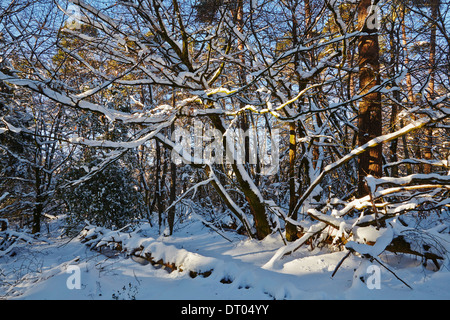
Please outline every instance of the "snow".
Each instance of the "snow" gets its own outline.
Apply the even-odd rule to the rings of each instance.
[[[357,242],[376,242],[379,237],[384,233],[387,231],[383,229],[378,230],[375,226],[370,226],[366,227],[355,227],[353,230],[353,236]]]
[[[363,231],[363,235],[359,234],[358,237],[362,236],[366,236],[368,241],[376,240],[375,244],[372,246],[362,243],[350,241],[346,244],[346,248],[351,249],[361,254],[365,255],[367,254],[373,257],[376,257],[382,253],[385,249],[392,241],[394,234],[392,228],[388,228],[383,230],[380,234],[375,235],[373,234],[375,230],[371,229],[368,233],[364,232]],[[367,231],[367,228],[364,228],[364,231]]]
[[[101,253],[90,248],[89,242],[83,243],[80,236],[72,239],[61,235],[61,218],[49,223],[48,241],[35,240],[33,246],[18,241],[12,251],[0,257],[0,297],[5,299],[106,300],[122,299],[171,300],[207,300],[334,299],[449,299],[450,272],[445,268],[437,272],[426,269],[421,263],[410,256],[399,256],[383,253],[378,258],[414,289],[410,290],[382,267],[380,289],[370,289],[362,282],[354,279],[354,269],[360,274],[366,273],[370,261],[351,255],[344,261],[332,279],[331,274],[347,252],[324,249],[302,247],[290,255],[278,260],[277,266],[271,266],[268,262],[284,248],[281,238],[276,234],[269,236],[262,241],[247,239],[233,233],[226,234],[233,242],[226,240],[197,220],[190,221],[189,225],[179,229],[170,237],[159,236],[156,231],[148,226],[135,231],[112,231],[101,228],[91,228],[84,236],[103,233],[103,240],[110,239],[121,240],[127,249],[141,246],[141,254],[148,251],[157,259],[173,262],[181,267],[171,273],[126,253],[118,254],[106,250]],[[80,273],[80,289],[69,289],[68,282],[78,266]],[[375,236],[376,230],[372,228],[360,228],[357,236],[369,238]],[[193,271],[213,270],[208,276],[199,275],[193,278],[189,273]],[[392,236],[392,231],[385,231],[387,238]]]

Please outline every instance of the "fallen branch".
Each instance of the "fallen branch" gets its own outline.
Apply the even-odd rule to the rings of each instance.
[[[377,262],[383,267],[391,273],[400,281],[404,284],[410,289],[412,290],[414,289],[403,280],[399,277],[391,270],[377,259],[375,257],[371,257],[371,259],[375,260]]]
[[[285,256],[291,254],[297,250],[310,239],[314,236],[322,232],[328,225],[324,222],[320,222],[310,227],[310,228],[304,233],[302,237],[291,243],[286,246],[280,248],[276,253],[262,268],[273,268],[277,261],[281,260]]]
[[[352,252],[349,250],[347,254],[342,258],[336,266],[333,272],[331,277],[333,278],[344,261],[349,257]]]
[[[23,232],[17,232],[12,230],[6,229],[5,230],[0,232],[0,257],[1,257],[10,253],[15,247],[18,241],[23,241],[29,244],[35,243],[35,239],[32,237]]]
[[[400,281],[410,289],[412,290],[414,289],[398,276],[390,269],[380,261],[376,258],[370,254],[367,253],[362,255],[363,256],[361,257],[369,259],[371,262],[375,261],[377,262],[388,271],[391,273]],[[350,254],[350,253],[354,254],[358,252],[352,249],[353,248],[348,248],[349,250],[348,254],[340,261],[333,274],[333,277],[336,272],[338,268],[342,263]]]
[[[423,184],[441,186],[450,185],[450,176],[447,175],[445,176],[437,174],[415,174],[407,176],[397,178],[393,177],[376,178],[372,176],[367,176],[366,181],[374,193],[378,186],[388,185],[405,186],[418,183]]]

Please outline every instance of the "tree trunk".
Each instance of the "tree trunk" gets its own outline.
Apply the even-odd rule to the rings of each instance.
[[[399,60],[399,41],[396,41],[395,32],[395,17],[391,17],[393,18],[392,27],[389,33],[390,47],[390,61],[391,77],[397,74],[398,70]],[[397,101],[401,101],[400,91],[396,90],[393,94],[395,101],[392,102],[391,110],[391,114],[389,122],[389,128],[390,133],[396,132],[397,128],[397,122],[398,110]],[[398,139],[394,139],[390,144],[389,148],[391,153],[390,156],[390,161],[394,163],[398,161],[398,157],[397,153],[398,149]],[[394,177],[398,177],[398,166],[393,166],[391,169],[390,176]]]
[[[429,99],[435,99],[435,74],[434,70],[436,61],[436,34],[437,28],[435,23],[433,23],[431,27],[430,43],[429,64],[430,71],[429,92]],[[431,127],[427,127],[425,131],[425,143],[424,156],[425,160],[431,161],[432,159],[433,135],[433,131]],[[431,0],[431,20],[434,22],[438,19],[438,12],[440,0]],[[424,164],[424,173],[427,174],[432,173],[432,164]]]
[[[248,169],[250,164],[250,149],[249,130],[250,126],[249,121],[249,116],[246,111],[238,115],[239,119],[239,125],[244,134],[243,140],[244,146],[243,155],[244,153],[244,159],[238,159],[243,160],[246,165],[246,169]],[[241,86],[245,86],[247,82],[246,79],[246,71],[244,67],[246,63],[244,54],[245,46],[243,39],[238,39],[238,45],[237,47],[239,52],[238,56],[240,61],[240,65],[238,67],[239,78]],[[237,0],[236,16],[236,20],[237,28],[240,34],[244,34],[244,5],[243,0]],[[245,103],[239,102],[240,109],[245,108]]]
[[[297,218],[297,212],[295,211],[295,207],[298,199],[297,194],[297,187],[295,170],[296,150],[296,125],[293,121],[289,123],[290,129],[289,133],[290,138],[289,143],[289,188],[290,192],[289,209],[289,217],[296,222]],[[298,238],[297,233],[297,227],[287,221],[286,226],[286,241],[294,241]]]
[[[297,126],[295,122],[290,122],[289,125],[289,194],[289,211],[288,216],[294,221],[296,221],[298,217],[298,212],[296,209],[299,191],[298,182],[300,178],[296,174],[297,142]],[[293,47],[297,47],[299,45],[298,30],[299,24],[296,15],[297,2],[291,6],[292,16],[292,35]],[[298,239],[297,226],[287,221],[285,229],[286,233],[286,240],[290,242],[294,241]],[[300,58],[297,52],[294,57],[294,69],[297,76],[297,81],[299,85],[299,91],[306,88],[307,83],[301,79],[301,77],[298,73],[300,62]],[[311,24],[311,9],[309,0],[304,0],[305,24],[305,30],[308,30]],[[310,58],[311,62],[311,67],[315,55],[311,52]],[[297,168],[300,172],[302,168]],[[309,34],[307,34],[307,38],[309,38]]]
[[[158,208],[158,224],[160,232],[164,221],[163,214],[165,210],[163,198],[163,189],[164,181],[166,174],[166,162],[164,156],[163,162],[163,166],[162,177],[161,174],[161,148],[159,142],[160,141],[156,141],[156,174],[155,172],[156,179],[155,183],[156,187],[155,196]],[[165,151],[162,152],[165,154]]]
[[[171,161],[170,169],[171,173],[170,195],[170,204],[171,204],[175,203],[176,197],[176,193],[177,167],[176,163],[173,161]],[[168,220],[169,231],[169,235],[173,235],[174,222],[176,210],[176,204],[169,209],[167,218]],[[174,122],[172,122],[171,127],[171,134],[173,135],[175,128]],[[173,92],[173,105],[175,109],[175,89]]]
[[[43,209],[43,202],[44,200],[41,194],[41,178],[40,174],[41,174],[40,170],[37,166],[34,171],[35,173],[35,183],[36,197],[35,204],[33,212],[32,231],[32,235],[40,232],[41,228],[41,217]]]
[[[256,237],[261,240],[271,233],[271,229],[267,214],[266,209],[258,189],[252,180],[247,178],[249,177],[246,171],[244,165],[239,163],[236,161],[232,161],[231,164],[232,170],[235,175],[237,182],[247,201],[252,215],[254,219],[256,230]],[[217,115],[212,114],[209,116],[215,128],[223,134],[227,131],[226,130],[222,121]],[[223,148],[228,152],[232,152],[234,146],[232,147],[227,146],[228,142],[227,136],[223,136]],[[225,156],[229,159],[233,159],[233,156],[228,154]],[[230,144],[234,143],[232,140]]]
[[[409,59],[407,47],[407,39],[406,32],[405,15],[406,7],[403,5],[401,13],[402,15],[401,25],[402,31],[402,42],[404,53],[404,63],[407,67],[409,64]],[[406,83],[408,95],[408,102],[412,105],[414,105],[415,101],[413,90],[411,73],[408,71],[406,75]],[[404,152],[404,158],[407,159],[410,157],[408,148],[407,139],[406,135],[402,137],[402,141]],[[409,164],[406,165],[407,174],[409,175],[413,174],[412,166]],[[404,125],[403,119],[400,119],[400,126],[403,127]],[[417,134],[414,134],[414,140],[416,140]],[[412,114],[413,120],[416,117]]]
[[[244,194],[247,201],[254,220],[256,231],[256,237],[261,240],[271,233],[271,229],[263,200],[253,181],[248,179],[249,176],[245,166],[241,163],[238,162],[243,159],[236,159],[231,165],[233,171],[239,186]],[[242,35],[243,33],[243,0],[238,0],[235,13],[236,23]],[[213,114],[210,118],[216,128],[223,134],[226,132],[221,119],[214,115]],[[240,126],[244,131],[248,130],[248,119],[246,114],[242,114],[239,122]],[[245,58],[243,54],[245,47],[243,41],[238,40],[239,59],[245,62]],[[245,163],[248,163],[249,157],[249,143],[247,136],[244,143]],[[241,84],[245,84],[245,70],[240,66],[238,69]],[[227,140],[225,136],[223,142],[225,150],[231,150],[227,146]],[[235,159],[232,155],[229,159]]]
[[[359,53],[359,72],[360,94],[364,96],[359,105],[359,118],[358,127],[359,131],[358,135],[359,141],[359,145],[363,145],[372,139],[382,135],[382,123],[381,96],[379,92],[367,93],[374,87],[380,84],[380,77],[379,72],[380,68],[379,57],[379,47],[377,30],[371,22],[376,14],[372,9],[371,0],[361,0],[358,10],[358,22],[361,31],[368,34],[360,36],[358,45]],[[380,145],[370,148],[359,156],[358,189],[359,196],[365,196],[368,192],[365,183],[365,178],[368,174],[377,177],[381,177],[382,173],[382,145]]]

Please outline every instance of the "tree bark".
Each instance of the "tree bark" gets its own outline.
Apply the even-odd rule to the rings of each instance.
[[[170,202],[171,204],[175,203],[176,197],[176,193],[177,185],[176,187],[177,173],[177,166],[175,162],[171,161],[170,169],[171,173],[170,195]],[[176,210],[176,206],[171,206],[171,207],[168,212],[168,217],[167,217],[169,229],[169,235],[173,234],[174,223]],[[175,128],[174,122],[172,122],[171,127],[171,134],[173,135]],[[173,92],[173,105],[175,108],[175,89]]]
[[[35,173],[35,188],[36,192],[35,205],[33,211],[32,233],[33,234],[39,233],[41,230],[41,217],[43,209],[43,203],[44,199],[42,195],[41,194],[41,172],[40,170],[37,166],[34,171]]]
[[[390,61],[391,77],[395,76],[398,72],[400,46],[395,36],[395,21],[396,19],[393,15],[392,27],[389,31],[390,49]],[[395,90],[393,94],[395,101],[392,102],[390,119],[389,122],[389,128],[390,133],[395,132],[397,128],[396,122],[397,124],[398,109],[397,102],[401,101],[400,92],[399,90]],[[398,161],[398,139],[393,139],[389,147],[391,153],[390,156],[390,161],[394,163]],[[391,169],[390,175],[394,177],[398,177],[398,166],[393,166]]]
[[[381,97],[380,92],[374,92],[368,93],[371,89],[380,84],[379,44],[377,31],[369,21],[377,13],[371,12],[372,5],[371,0],[361,0],[358,10],[358,21],[360,29],[365,35],[360,36],[358,45],[359,53],[359,72],[360,94],[364,96],[361,101],[359,106],[358,137],[360,147],[372,139],[382,135],[382,120]],[[381,177],[382,173],[382,144],[377,145],[377,146],[370,148],[359,156],[358,187],[358,192],[360,197],[368,194],[364,179],[368,174],[377,177]]]
[[[404,53],[404,63],[407,67],[409,64],[409,59],[407,47],[406,25],[405,20],[406,7],[403,4],[401,13],[402,15],[401,25],[402,31],[402,42]],[[412,105],[414,105],[415,101],[413,90],[411,73],[408,71],[406,75],[406,83],[408,95],[408,102]],[[404,158],[406,159],[410,158],[407,141],[407,137],[403,135],[402,141],[404,152]],[[407,174],[410,175],[413,173],[412,166],[409,164],[406,165]],[[400,126],[402,127],[404,126],[403,119],[400,119]],[[417,134],[414,135],[414,140],[417,140]],[[412,114],[413,120],[415,120],[415,116]]]
[[[435,74],[434,70],[436,62],[436,36],[437,28],[435,23],[433,23],[431,27],[430,43],[429,64],[430,71],[429,92],[429,98],[434,100],[435,96]],[[433,134],[433,129],[429,126],[425,131],[425,141],[424,156],[425,160],[432,160]],[[438,19],[438,12],[440,0],[431,0],[431,20],[434,22]],[[432,173],[432,164],[424,164],[424,173],[427,174]]]
[[[295,170],[296,152],[296,125],[294,122],[290,122],[289,127],[290,125],[289,154],[289,188],[290,192],[289,209],[289,215],[292,220],[297,220],[297,212],[294,210],[298,199],[297,192],[297,187]],[[286,225],[286,241],[294,241],[298,238],[297,233],[297,227],[291,223],[287,222]]]

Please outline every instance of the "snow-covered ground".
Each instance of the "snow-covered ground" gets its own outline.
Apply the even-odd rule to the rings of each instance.
[[[381,254],[380,258],[387,267],[414,289],[409,289],[391,273],[377,263],[363,262],[359,257],[351,256],[345,260],[333,278],[331,276],[336,266],[344,256],[346,252],[331,252],[327,249],[316,249],[309,251],[306,247],[283,259],[272,267],[267,267],[267,263],[283,244],[279,235],[273,235],[262,241],[250,240],[232,233],[227,233],[230,242],[199,222],[193,221],[175,232],[172,237],[161,237],[150,228],[140,231],[138,240],[133,234],[134,244],[140,243],[157,252],[151,253],[180,264],[186,269],[204,271],[209,268],[213,270],[208,277],[199,276],[192,278],[187,270],[169,272],[125,255],[103,254],[90,249],[79,237],[71,239],[61,235],[60,220],[49,224],[50,232],[43,235],[49,242],[42,241],[31,245],[24,243],[18,244],[9,254],[0,257],[0,299],[114,300],[146,299],[151,300],[216,300],[315,299],[450,299],[450,272],[445,268],[436,272],[422,266],[421,261],[406,255]],[[365,283],[359,280],[360,276],[365,277]]]

